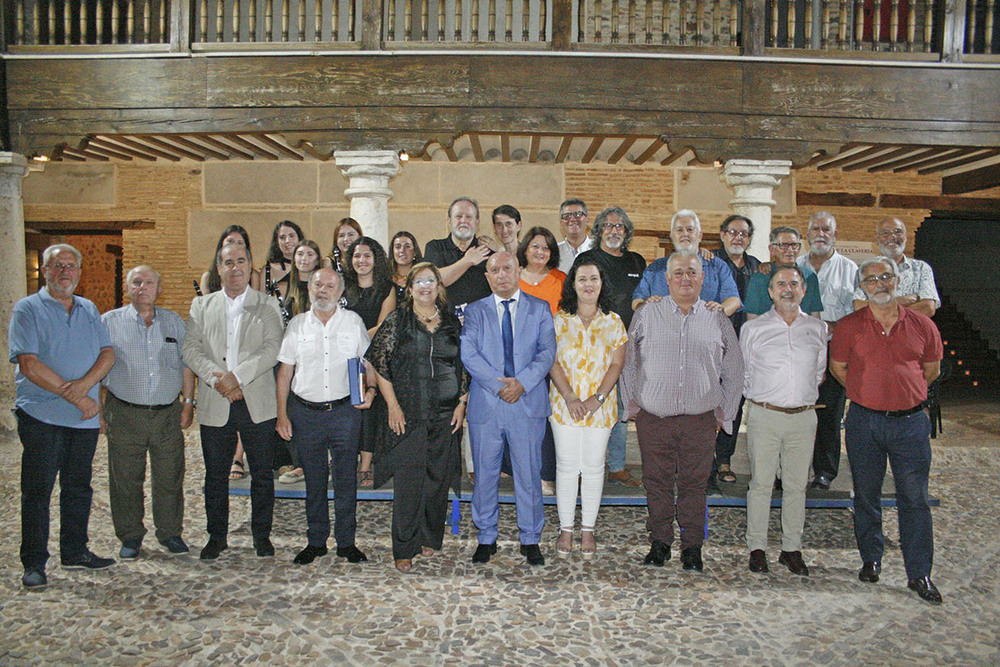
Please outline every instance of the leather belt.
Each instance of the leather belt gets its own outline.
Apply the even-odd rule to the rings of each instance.
[[[892,411],[880,410],[872,409],[855,402],[851,403],[865,410],[886,417],[896,418],[907,417],[923,410],[924,408],[924,403],[921,403],[916,406],[909,409]]]
[[[121,399],[109,391],[108,394],[117,401],[132,408],[149,411],[157,411],[167,409],[176,405],[176,402],[166,404],[152,405],[145,405],[128,402]]]
[[[752,399],[746,399],[750,402],[766,409],[788,414],[798,414],[810,410],[827,407],[821,404],[800,406],[792,408],[787,408],[774,405],[763,402],[759,402]]]
[[[336,400],[327,402],[312,402],[304,399],[292,392],[290,392],[292,397],[298,402],[308,409],[318,411],[329,411],[336,407],[349,401],[351,395],[348,395]]]

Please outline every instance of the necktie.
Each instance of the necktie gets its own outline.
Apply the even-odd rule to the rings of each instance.
[[[512,321],[510,310],[510,305],[514,300],[511,299],[502,301],[504,307],[504,311],[502,323],[502,339],[504,351],[504,371],[505,377],[514,377],[515,373],[514,366],[513,332]]]

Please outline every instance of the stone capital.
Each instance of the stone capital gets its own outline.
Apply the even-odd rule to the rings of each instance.
[[[334,155],[335,163],[350,182],[344,193],[351,203],[351,216],[359,222],[366,235],[370,236],[386,246],[388,242],[388,216],[387,203],[393,192],[388,187],[389,180],[398,174],[401,169],[398,153],[393,150],[361,150],[357,151],[336,151]]]
[[[0,197],[12,197],[21,198],[21,181],[27,174],[29,170],[29,162],[22,154],[9,152],[0,152]]]

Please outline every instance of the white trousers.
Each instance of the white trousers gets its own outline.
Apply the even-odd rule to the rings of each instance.
[[[581,503],[581,526],[594,527],[603,494],[606,449],[612,429],[606,428],[578,427],[562,425],[549,418],[554,437],[556,457],[556,498],[561,529],[572,530],[574,526],[578,484]]]

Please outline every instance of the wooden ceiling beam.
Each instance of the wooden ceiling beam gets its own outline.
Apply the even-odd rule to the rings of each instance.
[[[562,138],[558,152],[556,156],[555,163],[560,164],[564,162],[571,148],[574,137],[571,135],[567,135]]]
[[[935,166],[944,162],[978,151],[980,149],[950,149],[943,151],[939,150],[934,154],[921,160],[897,167],[892,170],[896,174],[904,171],[917,170],[924,168]]]
[[[500,138],[501,140],[501,158],[502,162],[506,163],[510,161],[510,136],[506,133],[502,133]]]
[[[221,138],[210,134],[200,134],[199,139],[205,143],[219,149],[236,155],[246,160],[253,160],[255,155],[221,140]],[[312,154],[314,153],[319,158],[322,154],[317,151],[310,144],[303,149]]]
[[[952,153],[954,151],[937,148],[931,148],[922,150],[904,157],[877,165],[869,169],[869,173],[876,173],[886,171],[895,170],[898,166],[903,170],[908,169],[910,165],[923,161],[930,157],[944,155]]]
[[[633,146],[637,139],[636,137],[629,137],[624,139],[623,139],[621,143],[608,159],[608,164],[617,164],[627,153],[629,149]]]
[[[87,140],[85,144],[86,149],[88,152],[92,152],[116,159],[131,162],[134,157],[125,153],[101,146],[95,145],[95,142],[91,140]]]
[[[634,164],[641,165],[650,159],[659,149],[665,145],[665,143],[662,138],[658,137],[651,142],[651,144],[635,159]]]
[[[469,133],[469,138],[474,158],[477,162],[481,163],[485,161],[484,154],[478,133]]]
[[[911,153],[920,147],[907,145],[898,148],[889,152],[858,162],[854,162],[842,168],[842,171],[852,171],[864,169],[881,164],[888,160],[892,160]]]
[[[441,144],[442,148],[451,162],[458,162],[458,156],[454,148],[453,144]]]
[[[299,161],[304,161],[304,156],[299,152],[274,138],[266,133],[256,133],[254,138],[267,144],[267,145],[276,149],[287,156]]]
[[[121,135],[114,135],[114,141],[123,145],[133,148],[138,151],[144,152],[173,162],[178,162],[182,159],[179,156],[156,149],[129,137]]]
[[[1000,153],[1000,149],[990,149],[957,160],[945,162],[934,166],[923,169],[918,169],[918,174],[923,175],[934,173],[969,164],[998,155]]]
[[[189,149],[200,152],[207,157],[211,157],[220,160],[229,160],[229,153],[223,153],[196,142],[182,135],[172,135],[171,140],[176,142]],[[198,139],[199,135],[188,135]]]
[[[152,144],[164,150],[201,162],[206,161],[203,154],[193,152],[179,147],[159,137],[150,135],[139,135],[139,139]]]
[[[99,135],[90,140],[88,145],[105,148],[130,155],[137,158],[149,161],[156,161],[156,156],[150,152],[146,151],[142,151],[123,145],[113,138],[110,138],[103,135]]]
[[[255,156],[259,155],[266,159],[275,161],[279,159],[278,155],[270,152],[258,145],[253,143],[237,133],[225,133],[223,136],[230,141],[234,142],[247,149],[253,151]]]
[[[533,163],[537,162],[538,155],[540,148],[540,143],[541,139],[540,135],[532,135],[530,141],[529,158],[529,162]]]
[[[882,194],[879,199],[879,207],[884,208],[915,209],[929,209],[934,211],[953,212],[982,213],[992,215],[1000,214],[1000,199],[985,197],[939,196],[902,195],[896,194]]]
[[[84,161],[91,158],[99,161],[106,162],[110,160],[110,158],[82,149],[75,149],[68,147],[63,147],[63,155],[69,156],[72,159],[81,159]]]
[[[942,178],[942,193],[948,195],[957,195],[996,187],[1000,187],[1000,164],[994,164]]]
[[[603,137],[594,137],[584,154],[581,160],[582,163],[587,164],[591,162],[601,146],[604,140]]]
[[[675,162],[688,152],[686,148],[678,152],[672,152],[665,158],[660,162],[661,166],[667,166]]]
[[[816,170],[823,171],[836,168],[862,160],[892,148],[892,146],[886,146],[879,145],[875,146],[871,146],[856,153],[849,155],[841,155],[829,161],[818,165]]]

